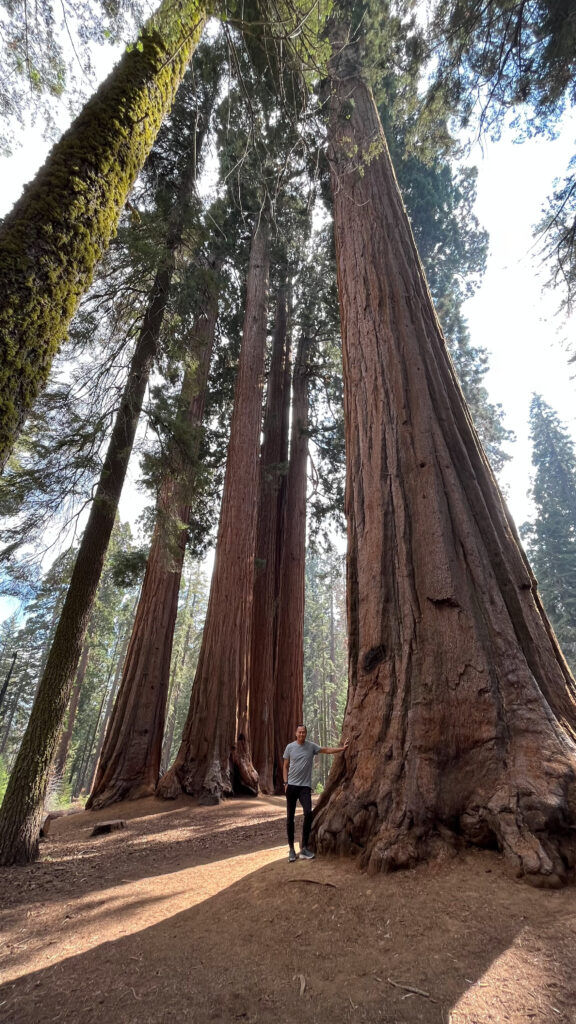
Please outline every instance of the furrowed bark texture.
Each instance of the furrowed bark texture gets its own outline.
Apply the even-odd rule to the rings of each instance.
[[[0,228],[0,470],[4,465],[21,424],[47,378],[53,358],[65,336],[77,303],[90,284],[94,266],[109,243],[128,193],[150,149],[201,34],[209,8],[198,0],[165,0],[141,31],[138,44],[129,49],[53,150],[46,163]]]
[[[260,502],[257,534],[250,672],[250,685],[252,753],[254,766],[258,772],[260,789],[265,793],[273,793],[275,673],[277,625],[283,509],[288,451],[288,422],[290,391],[287,308],[287,285],[279,289],[264,421],[264,434],[260,463]]]
[[[170,469],[162,484],[158,504],[158,515],[118,695],[101,754],[87,807],[97,809],[123,799],[137,799],[154,793],[159,776],[174,630],[178,607],[178,598],[187,539],[187,528],[176,528],[176,536],[171,536],[175,524],[189,523],[191,497],[197,472],[197,450],[192,459],[185,460],[184,453],[175,452],[169,461]],[[191,362],[185,374],[182,389],[182,417],[198,434],[202,423],[217,314],[217,300],[214,296],[204,315],[198,318],[191,342]]]
[[[458,838],[482,846],[498,846],[530,882],[553,886],[565,880],[575,858],[576,795],[575,686],[541,606],[535,581],[473,428],[441,334],[400,196],[373,100],[365,84],[353,70],[332,81],[329,154],[331,165],[344,360],[347,485],[350,659],[349,696],[344,727],[350,750],[335,763],[313,825],[316,849],[358,854],[362,865],[373,871],[407,866],[453,848]]]
[[[282,535],[282,557],[280,577],[276,664],[275,727],[275,766],[274,779],[276,792],[283,793],[283,750],[294,735],[298,724],[302,724],[303,704],[303,670],[304,656],[303,641],[305,586],[307,466],[308,456],[308,339],[304,335],[300,338],[293,374],[292,418],[289,463]]]
[[[164,260],[157,273],[129,369],[128,378],[117,415],[90,513],[78,552],[72,576],[30,717],[0,811],[0,864],[25,863],[37,858],[39,833],[51,763],[70,696],[120,499],[150,372],[158,349],[161,326],[173,272],[178,232],[172,224]]]
[[[222,796],[231,794],[239,784],[253,792],[257,792],[258,778],[250,759],[249,735],[239,733],[239,722],[247,719],[245,703],[249,666],[255,547],[258,505],[261,410],[261,386],[264,370],[269,257],[267,224],[261,217],[253,235],[247,281],[246,310],[227,461],[215,560],[202,643],[192,691],[191,702],[179,751],[172,767],[160,781],[157,791],[160,796],[171,798],[183,790],[208,802],[218,802]]]

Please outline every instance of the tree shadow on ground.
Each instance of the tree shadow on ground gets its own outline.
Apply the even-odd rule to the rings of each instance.
[[[394,875],[366,878],[348,861],[325,858],[290,865],[282,857],[226,886],[226,862],[184,869],[194,878],[207,871],[224,873],[219,892],[178,913],[169,912],[152,926],[135,920],[132,934],[114,937],[76,955],[64,952],[61,961],[0,987],[0,1016],[14,1024],[42,1024],[49,1021],[108,1021],[121,1024],[185,1021],[189,1024],[242,1021],[263,1024],[368,1022],[372,1024],[528,1024],[573,1024],[575,1003],[574,956],[576,893],[535,891],[509,877],[496,854],[472,852],[455,861]],[[104,908],[108,928],[115,917]],[[254,856],[244,845],[246,864]]]
[[[82,812],[56,821],[50,837],[41,846],[41,860],[28,866],[0,869],[0,907],[15,909],[65,900],[71,896],[104,889],[111,885],[176,872],[199,862],[219,861],[236,856],[243,842],[250,848],[272,848],[285,841],[285,810],[282,798],[262,798],[258,800],[230,800],[217,807],[200,807],[195,799],[183,798],[176,807],[169,803],[151,798],[144,801],[128,801],[97,812]],[[126,828],[92,839],[91,832],[97,822],[116,818],[126,820]]]

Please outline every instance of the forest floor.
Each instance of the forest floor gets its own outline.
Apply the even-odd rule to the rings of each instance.
[[[36,865],[0,871],[0,922],[4,931],[0,965],[0,1020],[12,1024],[55,1022],[122,1024],[164,1022],[270,1024],[345,1024],[365,1021],[374,1024],[576,1024],[576,887],[560,891],[537,890],[514,878],[498,854],[470,851],[457,860],[394,875],[368,877],[347,860],[325,858],[288,864],[284,833],[284,800],[264,797],[202,808],[186,798],[170,805],[153,799],[121,804],[107,811],[78,813],[56,820]],[[122,817],[127,827],[100,838],[90,837],[94,822]]]

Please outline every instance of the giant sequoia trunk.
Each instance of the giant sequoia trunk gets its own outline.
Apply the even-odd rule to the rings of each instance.
[[[251,763],[249,737],[238,729],[239,722],[247,723],[247,683],[249,668],[255,542],[258,505],[261,410],[261,387],[264,368],[268,282],[268,228],[261,217],[253,235],[247,282],[246,309],[237,383],[236,387],[214,568],[201,648],[192,691],[191,703],[179,751],[174,764],[159,783],[158,794],[171,799],[182,790],[213,803],[241,786],[257,793],[258,777]]]
[[[283,750],[295,734],[297,725],[302,723],[303,693],[303,641],[305,586],[307,467],[308,455],[308,368],[307,364],[309,340],[304,333],[300,338],[293,375],[292,416],[289,465],[282,531],[282,556],[280,574],[276,663],[275,726],[275,763],[274,782],[277,792],[283,792]]]
[[[69,586],[30,717],[0,811],[0,864],[25,863],[37,857],[40,823],[52,759],[70,696],[120,499],[150,373],[159,345],[161,326],[174,270],[176,251],[181,238],[182,223],[179,211],[169,225],[166,249],[155,278],[131,362],[126,383],[88,520],[78,551]]]
[[[19,427],[48,375],[53,358],[66,333],[77,303],[90,284],[94,266],[111,239],[128,193],[150,149],[201,34],[210,7],[201,0],[166,0],[145,25],[135,46],[129,49],[53,150],[45,164],[0,228],[0,469],[4,466]]]
[[[188,531],[180,525],[189,523],[191,498],[196,476],[198,450],[191,458],[176,450],[169,460],[169,471],[163,481],[158,502],[158,514],[140,597],[117,699],[102,751],[87,807],[96,809],[125,798],[135,799],[154,793],[159,776],[174,630],[178,606],[178,599]],[[181,416],[196,434],[196,450],[203,415],[217,313],[217,300],[213,296],[204,315],[197,320],[190,346],[190,362],[183,381],[181,403]]]
[[[279,289],[266,403],[260,464],[260,499],[257,533],[250,672],[252,743],[253,764],[259,775],[260,790],[265,793],[273,793],[275,675],[277,624],[283,508],[285,494],[290,388],[287,311],[287,285],[282,285]]]
[[[343,730],[350,748],[335,764],[313,825],[317,850],[353,853],[372,871],[402,867],[430,857],[462,840],[482,846],[498,846],[524,876],[538,884],[558,885],[574,862],[576,835],[576,707],[574,683],[541,606],[537,586],[472,425],[443,340],[400,197],[373,99],[355,70],[332,81],[329,138],[344,359],[347,468],[349,651],[349,697]]]

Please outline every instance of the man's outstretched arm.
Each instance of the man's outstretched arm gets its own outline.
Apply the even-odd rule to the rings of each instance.
[[[286,787],[288,783],[288,776],[290,761],[290,759],[284,759],[283,764],[283,775],[284,787]]]
[[[327,754],[335,754],[346,751],[348,744],[347,740],[342,746],[334,748],[327,748],[321,747],[318,753]]]

